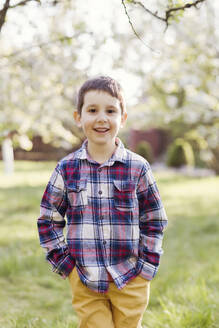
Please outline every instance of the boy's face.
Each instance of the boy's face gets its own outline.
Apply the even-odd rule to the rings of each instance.
[[[106,92],[97,90],[92,90],[87,92],[84,96],[84,103],[82,109],[81,114],[74,112],[74,117],[76,122],[78,126],[82,128],[88,140],[88,145],[95,147],[104,145],[110,149],[114,149],[112,148],[115,147],[115,140],[120,128],[125,122],[127,117],[127,113],[123,113],[120,106],[120,102],[117,98],[112,96]]]

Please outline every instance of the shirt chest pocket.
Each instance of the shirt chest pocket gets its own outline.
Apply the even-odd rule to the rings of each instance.
[[[80,180],[68,186],[67,191],[68,189],[68,197],[71,207],[79,207],[77,206],[83,207],[87,205],[88,204],[87,189],[87,180]]]
[[[135,187],[135,183],[131,181],[128,181],[114,180],[114,204],[116,208],[124,211],[128,211],[132,210],[135,206],[136,198]]]

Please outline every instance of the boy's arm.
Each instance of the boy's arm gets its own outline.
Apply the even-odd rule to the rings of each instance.
[[[137,194],[139,205],[139,222],[140,232],[139,255],[139,264],[143,264],[141,273],[139,274],[147,280],[151,280],[157,272],[161,256],[163,252],[162,247],[163,231],[167,224],[167,218],[166,213],[161,201],[160,195],[149,164],[144,166],[140,177],[137,190]]]
[[[52,175],[43,195],[41,203],[40,212],[40,216],[37,222],[40,241],[40,245],[45,249],[47,254],[46,258],[52,265],[53,271],[61,275],[65,279],[69,274],[72,270],[75,265],[75,262],[69,252],[67,244],[65,242],[65,238],[63,234],[63,230],[65,226],[66,222],[64,218],[67,207],[67,200],[66,191],[63,179],[58,164]]]

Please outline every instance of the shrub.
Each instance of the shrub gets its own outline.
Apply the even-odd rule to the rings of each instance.
[[[191,146],[188,142],[181,138],[177,138],[169,147],[167,151],[167,165],[170,166],[175,167],[179,167],[185,165],[194,166],[194,155],[193,150]]]
[[[208,162],[208,167],[213,170],[217,174],[215,175],[219,175],[219,159],[218,161],[219,157],[219,145],[218,147],[211,149],[211,151],[212,155],[210,160]]]
[[[136,148],[136,152],[147,160],[149,163],[153,163],[154,159],[152,148],[150,144],[146,141],[142,141],[140,142],[139,142]]]
[[[194,160],[195,166],[200,167],[205,167],[207,166],[207,162],[202,157],[202,153],[206,151],[208,148],[208,144],[206,140],[205,140],[203,136],[199,135],[197,131],[195,130],[190,130],[192,131],[188,131],[184,136],[184,139],[190,144],[193,150],[194,156]]]

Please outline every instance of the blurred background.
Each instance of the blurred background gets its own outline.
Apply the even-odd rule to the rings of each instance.
[[[72,117],[75,96],[80,85],[89,77],[101,74],[109,75],[119,80],[125,90],[129,119],[120,136],[127,146],[147,157],[150,162],[160,161],[172,166],[186,165],[209,168],[218,174],[219,170],[218,162],[219,150],[218,146],[219,134],[218,70],[219,66],[219,5],[217,1],[203,1],[196,6],[178,11],[170,18],[168,29],[165,22],[148,13],[140,6],[129,1],[107,1],[95,0],[91,5],[89,1],[27,1],[11,1],[1,28],[0,41],[1,50],[0,57],[0,141],[3,146],[5,139],[10,139],[13,146],[15,159],[44,160],[56,160],[79,146],[84,138],[76,127]],[[187,1],[148,1],[147,7],[162,18],[167,8],[183,6]],[[1,11],[8,1],[1,0]],[[139,37],[132,30],[129,19]]]
[[[82,132],[74,125],[73,116],[77,91],[85,79],[98,75],[108,75],[118,80],[123,86],[127,103],[128,121],[119,136],[127,147],[145,157],[152,165],[170,222],[165,239],[163,260],[159,275],[152,286],[151,304],[144,318],[145,327],[198,327],[219,327],[219,320],[216,308],[219,304],[216,288],[219,278],[219,265],[216,261],[219,229],[217,222],[219,211],[217,195],[219,183],[219,2],[215,0],[163,0],[134,1],[130,0],[96,0],[90,1],[56,0],[0,0],[0,197],[1,205],[0,220],[1,224],[0,253],[0,327],[61,327],[76,327],[76,318],[71,308],[68,281],[62,281],[49,271],[40,248],[36,228],[36,220],[39,214],[40,199],[48,179],[58,160],[79,147],[84,139]]]

